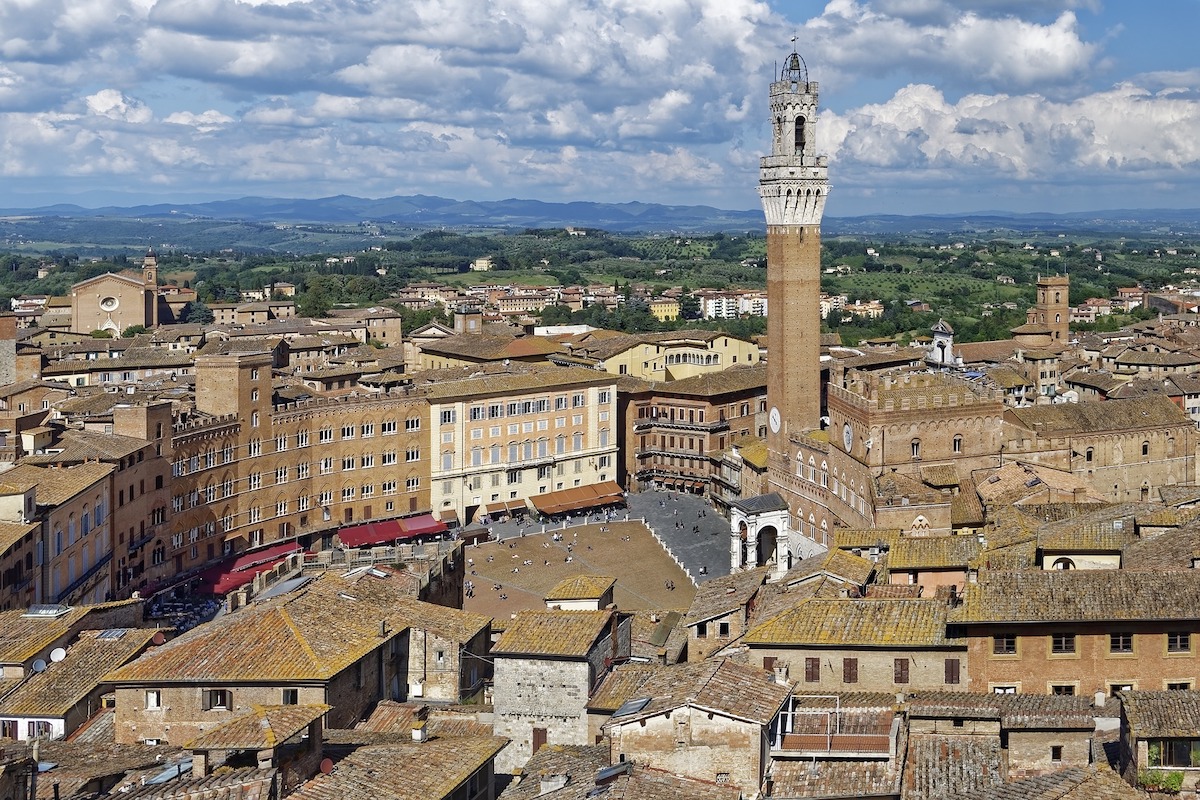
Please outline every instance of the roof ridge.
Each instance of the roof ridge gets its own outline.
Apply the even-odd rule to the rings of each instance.
[[[285,606],[282,605],[271,610],[280,615],[283,621],[292,632],[297,642],[304,652],[311,659],[313,666],[323,670],[326,666],[325,662],[316,654],[307,640],[296,621]]]

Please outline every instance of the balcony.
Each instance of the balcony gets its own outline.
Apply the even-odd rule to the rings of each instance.
[[[728,421],[724,419],[713,422],[691,422],[680,420],[675,420],[665,417],[637,419],[634,423],[634,432],[639,433],[654,429],[687,431],[705,433],[718,432],[728,430],[730,426]]]

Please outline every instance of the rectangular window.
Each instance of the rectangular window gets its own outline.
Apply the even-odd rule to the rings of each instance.
[[[333,432],[332,428],[324,428],[319,431],[319,438],[318,436],[319,443],[329,443],[333,441]]]
[[[858,682],[858,658],[843,658],[843,683],[850,684],[854,684]]]
[[[299,705],[298,690],[293,688],[291,689],[282,689],[281,704],[284,705]]]
[[[306,430],[298,432],[296,436],[297,442],[297,447],[305,447],[309,445],[309,432]]]
[[[896,658],[894,661],[894,683],[899,684],[905,684],[909,683],[909,660],[906,658]]]
[[[1052,635],[1051,640],[1051,654],[1072,654],[1076,652],[1075,634],[1065,633],[1061,634],[1057,633]]]
[[[355,425],[352,424],[348,425],[343,425],[341,433],[341,437],[343,440],[350,439],[354,439],[356,435],[356,429]]]
[[[351,486],[343,487],[342,494],[342,500],[352,500],[355,495],[355,488]]]
[[[1017,652],[1017,642],[1015,634],[1007,633],[1005,634],[998,634],[993,637],[993,654],[998,655],[1015,655]]]
[[[409,418],[405,420],[405,430],[408,432],[419,431],[421,428],[421,420],[418,416],[413,418]]]
[[[394,480],[383,481],[381,485],[381,490],[384,495],[390,495],[395,493],[397,489],[397,482]]]
[[[420,448],[407,448],[405,454],[406,458],[406,462],[415,462],[420,460]]]
[[[956,658],[947,658],[945,661],[945,683],[948,685],[958,685],[960,682],[961,666],[960,659]]]
[[[440,418],[441,424],[445,425],[448,424],[452,424],[456,422],[456,409],[447,409],[441,411]]]
[[[1075,686],[1072,684],[1055,684],[1051,686],[1051,694],[1058,696],[1075,696]]]
[[[330,474],[333,470],[333,457],[324,457],[320,463],[320,474]]]
[[[1061,762],[1063,757],[1063,746],[1059,745],[1054,745],[1050,747],[1051,753],[1051,762]]]
[[[1186,632],[1169,632],[1167,635],[1167,651],[1170,653],[1181,653],[1190,652],[1190,633]]]
[[[368,468],[372,468],[374,465],[374,454],[369,454],[361,456],[360,461],[360,467],[365,469]]]
[[[479,406],[472,406],[469,411],[469,419],[472,421],[477,421],[485,419],[485,407],[481,405]]]
[[[820,659],[816,657],[807,657],[805,660],[805,681],[811,683],[820,681]]]
[[[418,490],[420,485],[420,481],[419,477],[411,477],[406,480],[406,491],[414,491]]]
[[[232,708],[230,694],[229,690],[221,689],[208,689],[203,691],[202,696],[202,704],[203,710],[228,710]]]
[[[386,452],[382,454],[381,460],[381,464],[385,466],[397,464],[397,454],[394,452]]]
[[[158,690],[147,690],[145,693],[145,708],[148,710],[157,710],[162,708],[161,697],[161,692]]]
[[[275,479],[276,484],[282,484],[288,482],[288,467],[284,466],[281,466],[276,468]]]
[[[300,479],[305,479],[309,477],[310,471],[310,465],[306,462],[297,465],[297,477]]]
[[[362,438],[369,438],[374,436],[374,423],[365,423],[361,425],[361,434]]]
[[[1120,632],[1122,633],[1110,633],[1110,653],[1117,654],[1129,654],[1133,653],[1133,637],[1132,633]]]

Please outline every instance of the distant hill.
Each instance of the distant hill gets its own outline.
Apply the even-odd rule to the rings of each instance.
[[[398,196],[374,199],[342,195],[317,199],[250,197],[189,204],[159,204],[89,208],[67,204],[28,208],[0,208],[0,239],[20,249],[41,242],[76,247],[81,251],[100,252],[149,244],[192,249],[238,248],[249,251],[315,252],[325,249],[352,249],[399,235],[397,229],[507,229],[575,227],[597,228],[616,233],[699,233],[763,231],[765,226],[761,210],[724,210],[702,205],[667,205],[648,203],[555,203],[524,199],[493,201],[458,200],[426,195]],[[1200,233],[1200,210],[1147,209],[1056,214],[991,212],[932,215],[874,215],[855,217],[826,217],[822,226],[826,235],[901,236],[1079,235],[1098,234],[1135,236]],[[363,223],[379,227],[372,234]]]

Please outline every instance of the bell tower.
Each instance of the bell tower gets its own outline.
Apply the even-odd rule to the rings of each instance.
[[[779,466],[789,450],[788,436],[820,426],[820,225],[829,188],[826,156],[816,154],[817,82],[809,80],[806,64],[794,48],[770,87],[769,101],[772,127],[772,153],[760,159],[759,191],[767,226],[768,357],[767,370],[769,418],[768,448],[770,461]]]

